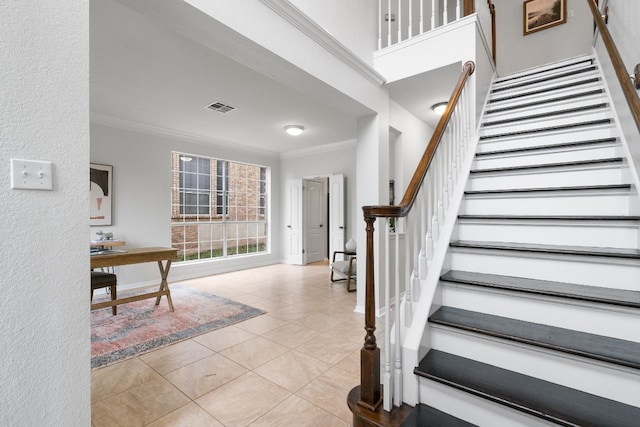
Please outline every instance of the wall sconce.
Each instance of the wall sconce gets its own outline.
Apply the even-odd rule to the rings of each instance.
[[[431,109],[437,114],[441,116],[444,112],[447,106],[447,102],[442,102],[432,105]]]
[[[289,135],[296,136],[300,135],[304,130],[304,127],[300,125],[288,125],[284,127],[284,129]]]

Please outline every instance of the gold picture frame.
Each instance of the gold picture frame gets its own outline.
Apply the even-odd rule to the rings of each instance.
[[[526,0],[523,4],[523,35],[527,35],[539,31],[558,25],[566,23],[566,11],[567,9],[566,0]]]

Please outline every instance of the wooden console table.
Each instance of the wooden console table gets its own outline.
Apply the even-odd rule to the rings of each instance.
[[[158,291],[107,301],[91,304],[91,310],[119,305],[144,299],[156,297],[156,305],[159,305],[161,296],[166,295],[170,311],[174,311],[167,279],[172,260],[176,258],[177,254],[177,249],[160,247],[149,247],[147,248],[135,248],[120,252],[95,254],[90,256],[92,269],[150,262],[157,262],[160,271],[161,281]]]

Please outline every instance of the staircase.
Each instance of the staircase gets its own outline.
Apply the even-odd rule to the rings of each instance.
[[[430,348],[414,372],[419,378],[420,403],[402,425],[464,426],[534,426],[556,424],[571,426],[640,426],[640,252],[639,248],[640,200],[631,179],[624,149],[597,65],[592,57],[582,57],[501,78],[494,83],[481,126],[480,141],[437,292],[436,301],[424,337]]]

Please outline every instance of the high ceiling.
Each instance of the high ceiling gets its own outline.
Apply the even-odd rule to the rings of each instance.
[[[125,0],[91,1],[90,32],[90,87],[92,120],[97,121],[128,123],[153,127],[206,139],[280,153],[355,139],[357,117],[371,113],[368,109],[286,62],[248,40],[238,40],[239,34],[231,35],[221,26],[215,37],[221,45],[240,47],[246,51],[236,54],[221,54],[226,50],[201,44],[153,19],[140,7],[135,11],[123,5]],[[443,98],[441,93],[449,84],[434,84],[435,80],[427,75],[420,75],[389,85],[390,96],[431,126],[435,126],[437,117],[423,107]],[[299,137],[288,136],[282,128],[290,123],[305,126],[305,132]],[[227,114],[204,108],[215,102],[220,102],[237,108]],[[252,68],[229,57],[251,56]],[[447,78],[451,70],[444,70],[438,78]],[[421,90],[412,90],[416,83]],[[145,5],[138,0],[135,5]]]

